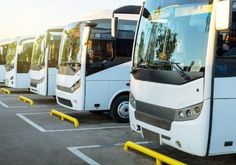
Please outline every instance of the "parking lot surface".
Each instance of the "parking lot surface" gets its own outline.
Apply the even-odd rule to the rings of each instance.
[[[178,160],[189,164],[200,165],[212,164],[213,165],[231,165],[236,164],[236,155],[217,156],[204,158],[190,155],[166,146],[161,147],[153,143],[141,138],[140,134],[132,133],[129,128],[129,124],[114,123],[108,113],[99,114],[95,114],[88,112],[79,112],[70,110],[59,106],[53,97],[44,97],[27,92],[22,92],[18,91],[9,95],[0,94],[0,114],[1,120],[0,128],[1,132],[0,137],[1,144],[0,151],[0,164],[8,165],[24,165],[28,164],[35,165],[49,164],[56,165],[90,164],[113,165],[151,165],[155,164],[155,160],[147,156],[132,150],[127,152],[123,150],[123,145],[126,141],[131,140],[145,146],[165,154]],[[80,126],[76,128],[70,121],[61,121],[58,117],[49,115],[50,109],[55,109],[78,119]],[[26,103],[21,102],[17,99],[21,95],[29,98],[34,101],[33,107]]]

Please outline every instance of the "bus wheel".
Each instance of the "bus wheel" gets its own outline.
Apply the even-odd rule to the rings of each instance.
[[[110,113],[113,120],[117,121],[115,122],[124,123],[129,122],[129,96],[125,95],[120,95],[122,96],[117,97],[114,101],[111,107]]]

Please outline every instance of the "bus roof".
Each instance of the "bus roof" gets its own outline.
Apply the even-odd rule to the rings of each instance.
[[[34,40],[35,38],[35,36],[21,36],[23,37],[19,37],[17,41],[19,45],[20,43],[21,45],[21,43],[26,41],[29,40]]]
[[[66,26],[65,25],[65,29],[70,29],[70,28],[75,26],[79,23],[82,22],[95,20],[102,19],[112,19],[114,13],[117,17],[122,20],[130,20],[137,21],[139,17],[139,14],[138,9],[139,11],[141,7],[139,6],[123,6],[125,7],[121,7],[115,10],[92,10],[94,11],[87,12],[79,16],[78,19],[79,21],[71,23]],[[132,9],[132,11],[128,11],[128,9]]]
[[[64,28],[64,26],[56,26],[54,27],[49,28],[48,27],[47,32],[62,32]]]

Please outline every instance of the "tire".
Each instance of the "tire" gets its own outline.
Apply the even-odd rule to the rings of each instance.
[[[128,110],[129,104],[129,96],[127,95],[120,95],[122,96],[118,96],[114,101],[112,105],[111,104],[110,114],[113,120],[120,123],[125,123],[129,122],[129,108]]]

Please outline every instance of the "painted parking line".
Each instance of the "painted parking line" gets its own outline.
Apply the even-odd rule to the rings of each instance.
[[[99,130],[114,129],[118,129],[129,128],[129,126],[120,126],[122,125],[116,126],[99,127],[83,128],[66,129],[54,129],[50,130],[50,129],[48,130],[42,127],[34,122],[25,116],[30,115],[38,115],[49,114],[49,112],[40,112],[38,113],[16,113],[16,115],[29,124],[33,127],[37,129],[39,131],[45,133],[46,131],[46,133],[63,132],[80,131],[84,131]],[[69,114],[75,114],[73,113],[66,113]]]
[[[22,108],[28,109],[37,108],[45,108],[58,107],[62,107],[58,105],[39,105],[37,106],[9,106],[9,109],[14,109],[19,108],[23,109]]]
[[[71,129],[66,129],[52,130],[48,130],[46,131],[51,133],[54,132],[63,132],[78,131],[84,131],[99,130],[114,129],[115,129],[129,128],[129,126],[112,126],[110,127],[100,127],[86,128]]]
[[[101,165],[99,163],[94,160],[83,153],[76,148],[70,147],[72,148],[67,147],[69,148],[66,148],[78,157],[90,165]]]
[[[6,108],[9,108],[9,106],[2,101],[0,101],[0,105],[1,105]]]
[[[23,108],[27,109],[32,108],[46,108],[57,107],[61,107],[61,106],[57,104],[47,105],[33,105],[35,106],[23,105],[23,106],[21,105],[17,106],[13,106],[9,105],[3,101],[0,101],[0,105],[1,105],[6,108],[10,109]]]
[[[80,150],[83,149],[99,148],[112,147],[122,146],[125,144],[123,143],[116,143],[118,144],[106,145],[93,145],[83,146],[67,147],[67,149],[81,159],[87,163],[91,165],[101,165],[98,162],[91,158],[87,155],[81,152]],[[136,142],[134,143],[141,144],[148,144],[153,143],[149,141],[145,141],[143,142]]]
[[[29,119],[24,116],[25,115],[20,114],[16,114],[16,115],[29,124],[41,132],[46,132],[46,130],[40,126]]]

